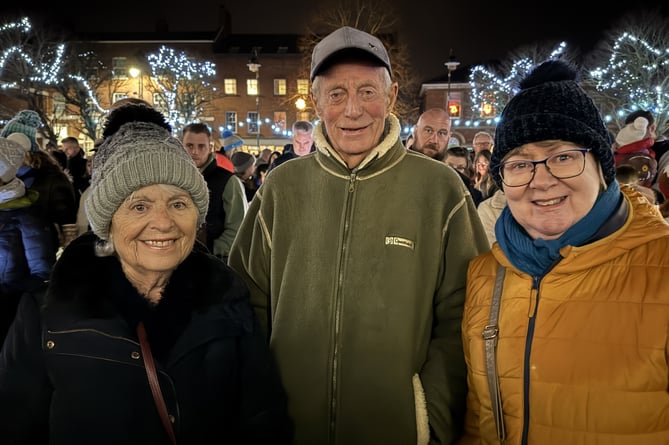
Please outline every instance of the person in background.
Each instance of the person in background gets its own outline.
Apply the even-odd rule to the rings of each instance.
[[[506,198],[503,191],[496,187],[493,195],[482,200],[477,207],[477,211],[489,242],[491,246],[496,241],[495,228],[496,223],[499,216],[506,205]]]
[[[392,112],[398,93],[398,84],[392,81],[389,56],[380,39],[352,27],[342,27],[325,37],[313,48],[311,67],[312,99],[320,121],[314,131],[317,152],[291,160],[270,173],[257,193],[234,242],[229,261],[250,286],[252,302],[278,364],[288,396],[290,414],[296,425],[294,445],[405,444],[450,443],[462,432],[466,387],[460,328],[467,261],[489,247],[473,203],[464,186],[452,169],[403,147],[399,120]]]
[[[647,128],[649,123],[646,118],[639,116],[631,123],[624,126],[618,133],[615,138],[614,151],[614,158],[616,166],[629,165],[634,167],[637,171],[639,182],[642,186],[650,187],[655,183],[657,172],[657,165],[656,156],[652,148],[655,141],[652,137],[648,136]]]
[[[30,110],[22,110],[12,122],[11,120],[1,132],[8,138],[22,135],[28,140],[24,143],[31,148],[26,154],[25,161],[19,168],[17,176],[29,190],[37,192],[37,198],[31,209],[40,219],[49,221],[49,230],[52,240],[51,244],[55,255],[59,248],[65,246],[77,235],[76,228],[76,221],[77,203],[74,187],[70,176],[65,173],[58,162],[52,155],[41,149],[35,139],[37,130],[43,125],[38,114]]]
[[[458,174],[469,191],[476,207],[478,207],[483,198],[481,191],[476,188],[472,179],[473,173],[470,165],[471,161],[468,150],[464,147],[456,146],[448,148],[445,152],[443,158],[443,163],[453,168]]]
[[[634,166],[627,164],[623,164],[616,167],[616,179],[619,185],[624,186],[622,185],[628,186],[633,188],[647,198],[652,205],[658,204],[655,191],[649,187],[643,185],[638,171]]]
[[[495,181],[503,190],[508,201],[495,226],[497,241],[490,251],[471,261],[467,275],[467,293],[462,326],[469,389],[465,438],[459,444],[530,444],[553,445],[576,444],[669,444],[669,370],[668,355],[669,297],[666,278],[669,267],[669,227],[649,202],[629,187],[621,191],[617,181],[610,136],[599,110],[577,81],[577,68],[557,59],[536,66],[519,84],[520,91],[506,104],[496,130],[491,166]]]
[[[255,181],[256,161],[254,157],[249,153],[238,151],[233,154],[231,159],[235,168],[235,174],[243,183],[247,201],[250,202],[258,188]]]
[[[30,142],[25,135],[18,133],[11,133],[8,138],[0,138],[0,321],[0,347],[15,315],[19,300],[23,292],[41,288],[48,278],[56,258],[56,247],[49,228],[49,221],[41,218],[40,212],[33,211],[38,198],[38,192],[26,189],[25,185],[16,175],[20,166],[24,163],[26,153],[30,150]]]
[[[480,151],[485,150],[492,151],[494,142],[493,141],[493,136],[489,133],[485,131],[479,131],[474,135],[472,143],[473,152],[474,158]]]
[[[204,177],[210,190],[210,201],[205,225],[201,229],[198,237],[207,247],[211,253],[227,262],[227,258],[233,241],[248,207],[244,185],[236,176],[225,169],[217,165],[215,156],[212,150],[211,133],[207,125],[202,123],[192,123],[184,127],[182,131],[182,144]]]
[[[271,163],[268,169],[268,173],[276,167],[289,160],[309,154],[315,150],[313,134],[313,123],[306,121],[296,121],[292,127],[292,142],[284,147],[283,153]]]
[[[86,167],[87,162],[84,153],[79,144],[77,138],[73,137],[66,137],[61,142],[62,150],[67,157],[66,172],[72,179],[73,186],[75,191],[75,199],[78,203],[83,192],[88,186],[90,182]]]
[[[40,146],[36,140],[37,131],[43,124],[39,115],[36,111],[30,110],[21,110],[11,119],[7,123],[0,132],[0,137],[5,138],[14,133],[21,133],[27,136],[31,144],[30,151],[40,151]]]
[[[486,199],[492,195],[496,189],[492,176],[489,172],[489,165],[491,157],[491,152],[485,149],[480,151],[474,156],[473,165],[474,169],[473,180],[474,187],[481,192],[482,199]]]
[[[258,158],[256,162],[256,165],[260,165],[260,164],[264,163],[269,165],[270,161],[270,157],[272,153],[272,150],[265,148],[266,149],[262,149],[258,155]]]
[[[67,155],[62,151],[58,147],[53,141],[48,141],[45,146],[46,152],[48,153],[56,160],[63,170],[67,168]]]
[[[625,127],[633,126],[637,119],[642,118],[647,120],[646,132],[641,139],[644,140],[650,139],[653,143],[646,149],[654,155],[654,159],[657,163],[657,169],[651,187],[660,193],[656,196],[660,202],[669,198],[669,155],[666,154],[669,150],[669,141],[664,137],[658,136],[657,131],[657,125],[653,114],[650,110],[639,109],[627,115],[624,122]],[[644,144],[643,140],[640,144]]]
[[[25,294],[0,355],[0,435],[4,443],[46,444],[51,443],[114,445],[122,443],[168,444],[171,429],[175,438],[171,443],[192,444],[210,443],[213,436],[222,444],[288,444],[293,430],[286,412],[286,400],[276,368],[253,313],[245,283],[224,263],[195,246],[197,226],[205,220],[209,193],[204,179],[160,113],[144,106],[142,112],[128,111],[129,104],[113,111],[107,120],[108,135],[95,154],[91,192],[85,204],[93,232],[76,238],[65,250],[53,270],[46,292]],[[157,395],[152,395],[150,369],[155,366]],[[166,412],[162,421],[159,412],[163,403]]]
[[[451,132],[451,119],[446,110],[439,108],[433,108],[423,112],[419,117],[413,132],[413,142],[410,147],[411,150],[419,152],[431,158],[438,160],[442,160],[449,143]]]
[[[234,165],[232,164],[231,157],[233,153],[243,146],[244,142],[242,138],[238,135],[227,129],[222,134],[222,146],[215,154],[216,163],[219,167],[223,168],[231,173],[234,173]]]

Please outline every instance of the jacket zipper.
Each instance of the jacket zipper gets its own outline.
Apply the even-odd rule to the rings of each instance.
[[[530,361],[532,344],[540,294],[539,293],[539,288],[541,277],[535,276],[533,278],[532,291],[534,300],[534,309],[529,318],[524,357],[523,400],[523,419],[522,436],[521,445],[528,445],[529,413],[529,401],[530,379]]]
[[[538,306],[540,299],[540,286],[541,280],[562,260],[561,256],[554,260],[548,269],[541,276],[532,276],[532,291],[534,294],[534,307],[528,323],[528,330],[526,340],[524,359],[523,394],[523,418],[521,442],[522,445],[528,445],[530,409],[529,405],[530,403],[529,393],[530,389],[530,377],[531,365],[530,361],[532,345],[536,322],[536,316],[538,312]]]
[[[338,358],[341,316],[341,308],[342,302],[341,291],[344,279],[343,272],[343,266],[346,253],[346,245],[349,232],[349,225],[352,202],[352,194],[355,190],[355,185],[357,177],[357,169],[354,169],[350,176],[348,187],[348,193],[345,208],[346,210],[342,235],[342,249],[340,253],[336,297],[335,295],[334,346],[332,364],[331,397],[330,406],[330,423],[329,442],[334,445],[336,437],[337,401],[338,380],[337,379],[339,364]]]

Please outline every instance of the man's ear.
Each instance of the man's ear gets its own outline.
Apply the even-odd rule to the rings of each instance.
[[[397,100],[399,87],[397,82],[393,82],[389,90],[389,99],[388,104],[387,113],[389,113],[393,111],[395,104]]]
[[[319,106],[317,98],[313,91],[310,91],[310,97],[317,115],[319,118],[319,120],[321,115],[320,110],[320,106]]]

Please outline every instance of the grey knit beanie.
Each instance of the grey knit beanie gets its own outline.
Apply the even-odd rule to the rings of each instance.
[[[511,99],[502,112],[500,121],[495,131],[495,141],[491,159],[491,172],[496,183],[501,189],[500,163],[510,151],[524,144],[548,140],[563,140],[578,144],[585,148],[590,148],[599,161],[606,183],[610,184],[615,178],[615,168],[611,138],[599,111],[592,100],[576,82],[577,72],[571,65],[559,60],[551,60],[538,66],[523,79],[520,84],[521,91]]]
[[[118,126],[118,121],[108,123],[108,127],[118,127],[98,148],[94,158],[90,193],[85,203],[85,210],[91,226],[95,234],[102,239],[108,240],[110,224],[113,215],[125,199],[135,191],[145,186],[155,184],[171,184],[186,190],[191,196],[199,212],[198,223],[204,222],[208,207],[209,195],[206,182],[178,139],[174,138],[166,128],[153,122],[134,121],[124,123]],[[151,108],[148,113],[159,113]],[[139,119],[136,113],[128,113]],[[138,105],[129,105],[126,107],[135,107]]]

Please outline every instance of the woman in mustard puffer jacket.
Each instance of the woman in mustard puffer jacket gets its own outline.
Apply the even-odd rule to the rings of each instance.
[[[503,188],[508,203],[495,225],[497,241],[489,251],[470,262],[462,330],[469,385],[466,432],[461,444],[621,444],[669,444],[669,366],[668,361],[669,293],[666,289],[669,270],[669,226],[639,193],[618,186],[608,132],[595,105],[577,84],[574,68],[562,62],[552,60],[537,67],[521,82],[521,91],[507,104],[497,128],[491,166],[497,184]]]

